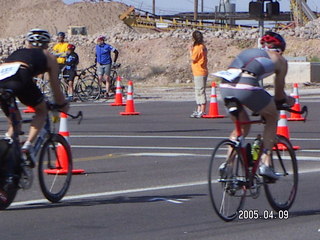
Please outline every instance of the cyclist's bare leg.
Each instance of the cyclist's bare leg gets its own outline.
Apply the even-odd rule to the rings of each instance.
[[[44,125],[48,110],[46,105],[45,101],[42,101],[41,103],[34,107],[35,111],[35,115],[30,125],[29,133],[26,141],[32,143],[36,138],[39,132],[42,128]]]
[[[244,122],[250,121],[250,119],[247,112],[243,109],[239,112],[239,121]],[[245,136],[247,136],[250,130],[250,124],[245,124],[247,125],[242,125],[242,134]],[[231,133],[230,138],[232,140],[236,140],[237,138],[237,132],[235,128]],[[233,122],[237,121],[236,120],[236,119],[233,115],[230,116]]]
[[[265,165],[270,166],[271,162],[271,158],[270,154],[271,154],[270,150],[273,148],[276,135],[278,118],[278,112],[275,103],[272,99],[269,104],[259,112],[261,116],[265,119],[266,122],[264,127],[263,138],[263,144],[264,152],[262,155],[262,161]]]
[[[249,121],[250,119],[247,112],[243,109],[239,112],[239,121],[244,122]],[[247,136],[250,130],[250,124],[246,124],[248,125],[242,125],[242,134],[245,136]],[[237,132],[235,128],[231,133],[229,138],[232,140],[236,140],[237,138]],[[229,163],[234,161],[233,160],[234,156],[230,156],[231,154],[232,149],[233,148],[229,147],[228,152],[228,159]],[[236,119],[234,116],[230,115],[231,118],[234,123]]]
[[[73,96],[73,92],[74,88],[73,90],[74,81],[72,80],[73,81],[68,81],[68,96]]]
[[[105,74],[106,88],[106,93],[109,93],[110,89],[110,76],[106,75]]]
[[[8,118],[8,129],[6,133],[7,138],[8,137],[12,137],[13,133],[13,126],[10,118]],[[21,114],[18,108],[17,110],[16,108],[15,112],[17,120],[19,123],[17,127],[17,130],[20,131],[21,131],[21,121],[22,119]]]

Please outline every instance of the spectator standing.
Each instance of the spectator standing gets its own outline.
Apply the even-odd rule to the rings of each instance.
[[[62,69],[65,65],[66,58],[66,54],[68,49],[68,44],[69,43],[65,42],[65,34],[64,32],[60,32],[57,34],[58,38],[57,37],[58,42],[53,46],[53,52],[54,54],[57,58],[57,62],[59,66],[60,72]]]
[[[73,91],[74,79],[76,75],[77,67],[77,66],[79,62],[79,57],[77,53],[75,51],[76,46],[72,44],[68,44],[67,51],[65,66],[64,73],[62,74],[68,76],[64,79],[68,82],[68,100],[71,101],[73,100]]]
[[[191,62],[192,71],[194,79],[195,91],[195,96],[197,107],[197,109],[192,113],[190,117],[195,118],[200,118],[205,115],[207,98],[206,97],[206,85],[208,73],[207,64],[207,49],[204,43],[203,36],[200,31],[193,31],[192,37],[194,42],[190,50],[190,56],[192,63]]]
[[[105,98],[109,96],[110,86],[110,77],[111,67],[113,62],[116,63],[119,54],[118,50],[114,47],[106,43],[105,42],[105,38],[104,36],[100,36],[97,40],[96,50],[95,55],[96,53],[97,73],[100,85],[103,81],[104,82],[106,86],[106,94]],[[114,54],[114,59],[112,59],[111,52],[115,53]]]

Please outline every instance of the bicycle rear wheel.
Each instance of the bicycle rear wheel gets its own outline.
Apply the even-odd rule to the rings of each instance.
[[[50,84],[48,80],[42,80],[44,81],[43,84],[39,86],[39,87],[41,91],[44,95],[45,97],[51,101],[53,100],[53,96]],[[67,89],[65,84],[64,83],[60,83],[60,86],[61,90],[66,97],[67,95]],[[61,80],[59,81],[63,81],[65,80]]]
[[[280,178],[273,183],[265,183],[264,185],[266,194],[268,201],[272,208],[276,211],[284,210],[288,210],[292,205],[295,199],[297,191],[298,183],[298,168],[295,153],[289,140],[283,136],[278,135],[276,139],[276,143],[272,151],[272,165],[275,171]]]
[[[93,101],[99,99],[101,91],[101,89],[100,84],[99,84],[97,79],[91,76],[83,78],[79,78],[79,79],[75,87],[75,93],[77,96],[82,102],[87,101]]]
[[[72,157],[70,147],[68,143],[62,135],[58,134],[54,134],[46,140],[41,149],[39,158],[38,173],[40,186],[42,191],[44,195],[49,201],[54,202],[58,202],[64,197],[67,192],[71,182],[72,172]]]
[[[225,221],[232,221],[237,217],[238,211],[242,208],[246,194],[246,189],[245,184],[246,182],[245,169],[240,151],[231,140],[222,140],[216,147],[213,152],[212,157],[210,162],[208,180],[210,198],[214,209],[218,216]]]

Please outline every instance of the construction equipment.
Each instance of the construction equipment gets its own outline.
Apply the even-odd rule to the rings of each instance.
[[[307,4],[306,0],[290,0],[291,10],[293,15],[294,21],[296,26],[300,26],[304,25],[308,22],[317,19],[317,17],[315,13],[311,10]]]

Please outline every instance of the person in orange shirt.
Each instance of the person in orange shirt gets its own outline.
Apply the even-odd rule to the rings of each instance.
[[[205,115],[207,98],[206,97],[206,84],[208,75],[207,62],[207,49],[204,44],[203,35],[200,31],[194,31],[192,35],[194,43],[193,44],[190,51],[190,55],[192,63],[192,71],[194,79],[195,89],[195,96],[197,108],[189,117],[196,118],[200,118]]]

